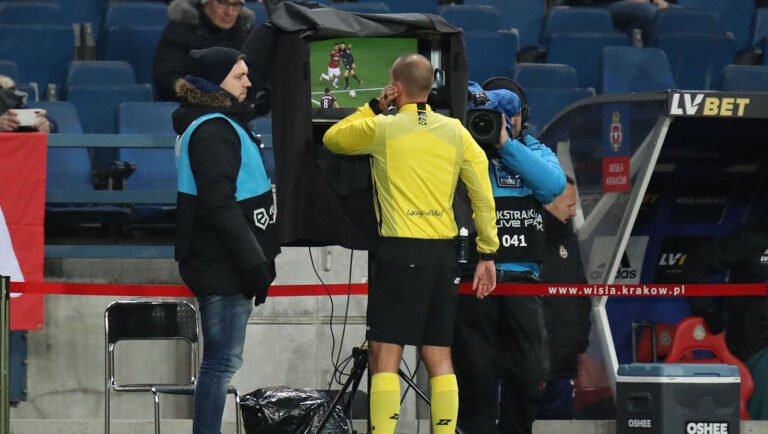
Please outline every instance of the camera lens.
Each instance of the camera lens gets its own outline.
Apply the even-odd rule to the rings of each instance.
[[[468,129],[478,142],[482,141],[486,141],[491,138],[495,131],[498,131],[499,127],[495,118],[488,113],[478,112],[468,121]]]

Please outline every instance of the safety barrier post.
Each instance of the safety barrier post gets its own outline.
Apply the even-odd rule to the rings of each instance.
[[[10,434],[10,423],[9,366],[10,312],[10,277],[6,276],[0,276],[0,434]]]

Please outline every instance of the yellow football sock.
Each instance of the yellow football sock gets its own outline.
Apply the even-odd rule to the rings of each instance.
[[[379,373],[373,375],[371,380],[370,401],[370,419],[372,430],[375,434],[394,434],[400,410],[400,387],[399,376],[394,373]]]
[[[453,434],[456,429],[458,410],[458,386],[456,376],[452,374],[433,377],[430,382],[431,384],[431,415],[433,430],[434,434]]]

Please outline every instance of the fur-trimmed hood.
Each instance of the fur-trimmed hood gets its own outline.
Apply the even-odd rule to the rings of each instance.
[[[177,81],[175,85],[176,93],[182,100],[186,101],[192,105],[196,105],[217,108],[230,109],[233,105],[233,96],[226,91],[216,92],[203,92],[187,80],[182,78]]]
[[[204,92],[185,79],[179,79],[176,83],[176,90],[182,101],[181,105],[173,114],[173,122],[174,130],[181,135],[193,121],[202,116],[212,113],[221,113],[244,126],[255,116],[253,112],[252,104],[248,102],[241,103],[237,101],[236,97],[225,91],[217,92]]]
[[[186,23],[197,25],[200,24],[200,13],[202,13],[200,7],[200,0],[173,0],[168,7],[168,14],[171,21]],[[247,28],[252,27],[255,16],[253,11],[244,6],[240,12],[236,26]]]

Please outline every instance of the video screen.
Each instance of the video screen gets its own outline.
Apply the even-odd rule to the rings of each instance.
[[[396,58],[403,54],[418,53],[416,38],[394,38],[355,37],[318,41],[310,44],[310,76],[312,84],[311,105],[321,113],[326,111],[331,112],[335,109],[356,108],[373,98],[377,98],[385,86],[389,84],[389,69]]]

